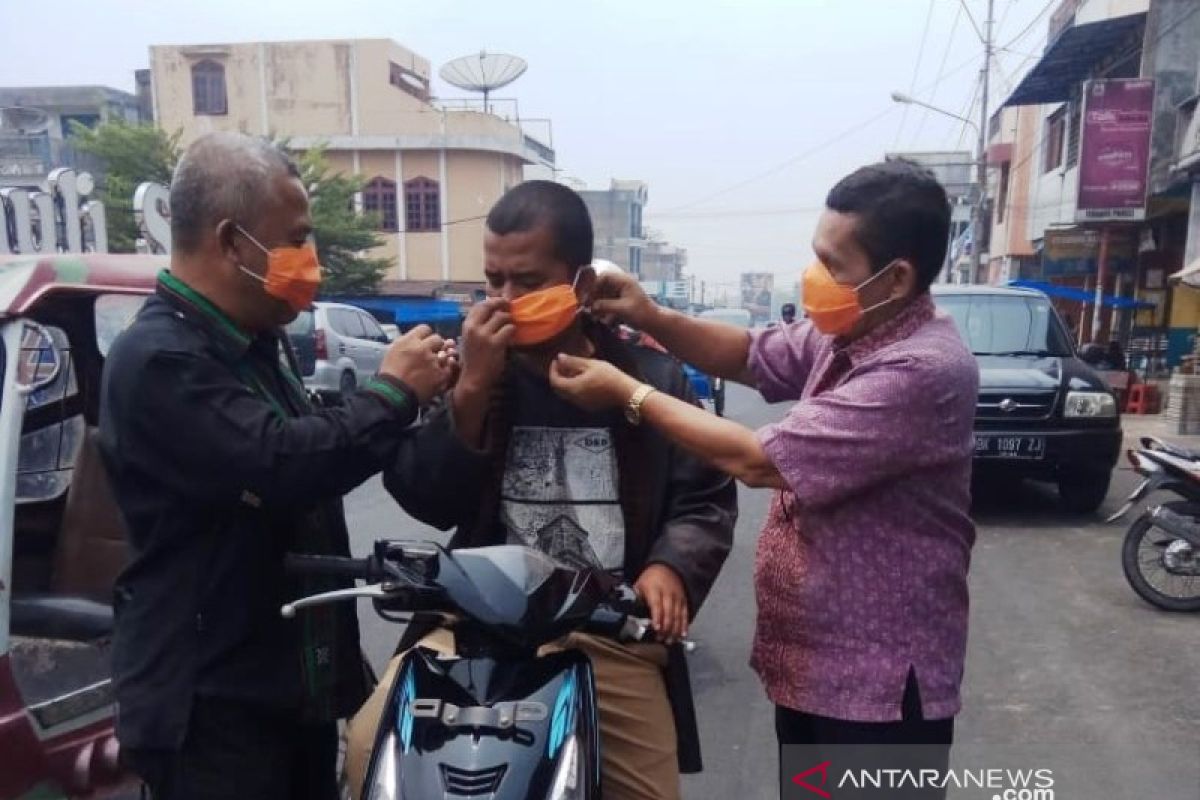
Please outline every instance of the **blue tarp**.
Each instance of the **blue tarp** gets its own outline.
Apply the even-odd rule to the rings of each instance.
[[[1008,286],[1037,290],[1051,297],[1076,301],[1088,304],[1095,304],[1095,292],[1073,287],[1061,286],[1044,282],[1028,280],[1015,280],[1009,282]],[[1154,308],[1156,304],[1124,297],[1104,295],[1101,302],[1105,306],[1120,309]]]
[[[459,304],[455,301],[418,298],[397,298],[373,296],[352,296],[348,297],[329,298],[335,301],[355,306],[372,313],[381,318],[389,318],[398,325],[458,320],[462,317]]]

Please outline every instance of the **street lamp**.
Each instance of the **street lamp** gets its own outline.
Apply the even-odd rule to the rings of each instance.
[[[979,188],[979,195],[974,212],[972,246],[972,266],[973,270],[972,283],[977,279],[981,262],[981,250],[983,226],[985,222],[984,214],[987,195],[985,149],[986,145],[982,128],[972,120],[966,117],[919,100],[899,91],[893,91],[890,96],[895,103],[919,106],[951,118],[959,120],[974,129],[978,138],[978,152],[976,161],[977,181]]]

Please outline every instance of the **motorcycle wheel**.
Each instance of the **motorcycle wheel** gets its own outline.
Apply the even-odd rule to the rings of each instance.
[[[1128,529],[1122,549],[1122,564],[1127,580],[1136,593],[1150,604],[1167,611],[1200,611],[1200,576],[1185,576],[1173,575],[1162,565],[1166,549],[1175,539],[1153,525],[1148,512],[1144,512]],[[1188,503],[1169,503],[1164,506],[1173,512],[1200,519],[1200,508]],[[1179,587],[1179,592],[1172,591],[1172,587]]]

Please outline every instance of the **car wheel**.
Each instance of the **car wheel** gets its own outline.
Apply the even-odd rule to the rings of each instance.
[[[341,376],[339,383],[339,392],[343,395],[347,395],[353,392],[357,386],[357,380],[355,374],[350,371],[346,371]]]
[[[1107,471],[1102,473],[1094,472],[1084,472],[1060,477],[1058,484],[1059,495],[1064,507],[1073,513],[1088,514],[1095,512],[1102,504],[1106,498],[1110,487],[1111,472]]]

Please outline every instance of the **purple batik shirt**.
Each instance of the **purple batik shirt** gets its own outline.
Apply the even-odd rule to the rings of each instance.
[[[755,333],[749,363],[767,401],[797,401],[782,421],[759,430],[760,442],[789,487],[775,495],[759,544],[755,572],[758,613],[752,661],[773,703],[795,710],[848,721],[879,722],[901,720],[901,705],[908,671],[915,670],[926,719],[948,719],[959,712],[968,623],[968,568],[975,532],[969,514],[974,415],[979,371],[950,318],[937,313],[927,294],[868,336],[845,345],[802,322]]]

